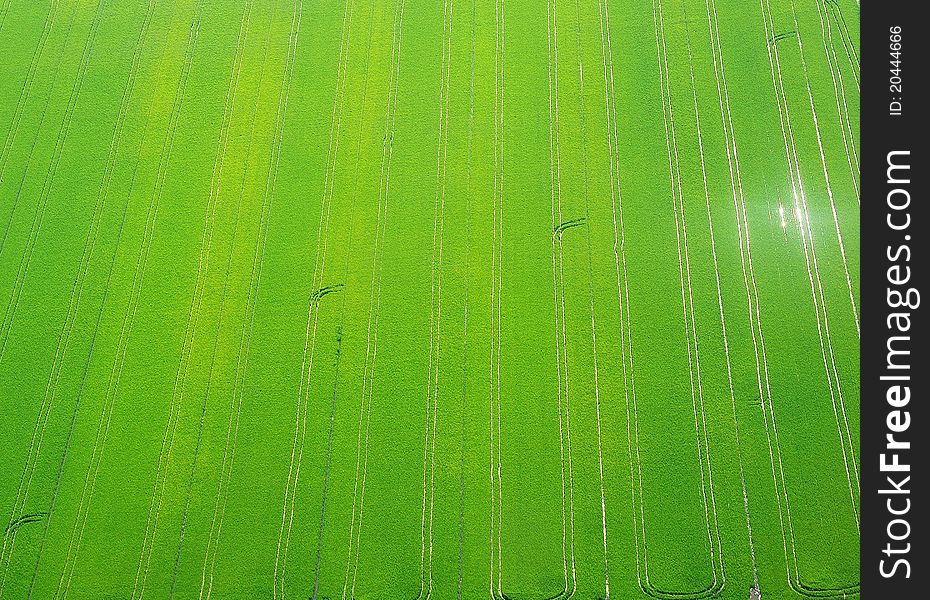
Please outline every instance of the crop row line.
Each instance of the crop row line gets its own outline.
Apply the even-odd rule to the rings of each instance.
[[[214,164],[209,197],[207,204],[198,262],[197,278],[186,322],[185,333],[168,416],[159,454],[153,488],[149,503],[148,515],[133,588],[132,599],[144,598],[162,508],[177,428],[184,399],[186,381],[204,292],[211,254],[217,206],[226,154],[231,123],[242,65],[244,47],[250,26],[252,2],[245,6],[238,34],[234,64],[224,103],[223,121]],[[203,10],[198,6],[197,27]]]
[[[51,161],[45,175],[25,252],[21,260],[13,290],[3,318],[0,346],[0,360],[2,360],[31,259],[36,240],[39,234],[52,183],[57,174],[63,149],[94,45],[100,20],[106,0],[99,0],[90,29],[84,44],[77,73],[71,89],[63,119],[57,135]],[[11,520],[25,508],[35,473],[49,418],[53,405],[58,376],[50,378],[35,427],[11,515]],[[14,551],[16,535],[15,530],[5,535],[0,559],[4,574],[0,580],[0,598],[2,598]],[[53,491],[39,552],[40,557],[58,490],[61,474],[59,469]],[[77,412],[77,402],[72,417],[61,464],[62,469]],[[75,16],[72,12],[68,32],[70,36]],[[61,59],[55,69],[56,78],[61,65]],[[44,121],[49,101],[43,113],[40,123]],[[29,154],[30,163],[35,146],[34,142]],[[22,190],[22,179],[17,194],[17,200]]]
[[[784,85],[777,45],[769,43],[768,51],[772,81],[778,109],[786,158],[791,178],[796,210],[800,221],[799,225],[817,321],[824,366],[837,425],[855,520],[858,528],[859,520],[856,493],[858,489],[858,472],[854,453],[852,461],[857,483],[854,491],[847,452],[847,440],[852,451],[850,439],[844,439],[837,410],[837,393],[840,393],[838,376],[829,337],[829,327],[826,318],[823,290],[816,259],[803,185],[799,169],[799,162]],[[776,422],[766,366],[766,388],[769,410],[765,423],[768,436],[771,424],[771,434],[774,439],[775,455],[771,457],[777,495],[789,581],[793,589],[801,594],[817,596],[851,592],[858,589],[858,584],[851,587],[833,588],[821,588],[802,583],[799,571],[793,525]],[[760,0],[764,28],[767,34],[775,28],[769,0]],[[833,367],[832,377],[827,358],[827,345]],[[840,404],[845,422],[845,406],[840,395]],[[827,329],[827,344],[824,343],[824,329]],[[756,310],[758,315],[758,296],[756,295]],[[792,12],[795,19],[794,8],[792,3]],[[760,341],[761,337],[761,325],[759,325]],[[770,455],[772,442],[770,438]]]
[[[56,392],[65,357],[79,308],[99,233],[102,216],[118,153],[130,99],[135,85],[135,78],[149,26],[157,1],[151,0],[148,5],[142,26],[133,49],[129,74],[121,96],[117,118],[109,148],[102,181],[97,196],[78,271],[73,282],[68,311],[59,337],[58,348],[49,377],[52,398]],[[56,598],[66,596],[74,570],[74,566],[89,508],[88,491],[90,476],[95,464],[99,467],[97,460],[102,427],[98,427],[92,452],[91,463],[84,481],[78,508],[69,538],[68,549],[55,593]],[[118,229],[116,244],[107,274],[84,365],[68,435],[70,441],[79,407],[83,398],[88,373],[96,345],[97,336],[109,294],[111,281],[126,214],[125,209]],[[46,526],[36,561],[31,587],[34,587],[47,531]],[[60,462],[59,474],[56,480],[56,492],[62,475],[70,443],[66,443]],[[78,523],[81,531],[78,535]]]
[[[502,555],[502,506],[503,486],[501,452],[501,399],[500,378],[501,322],[503,223],[504,132],[504,70],[505,28],[504,0],[495,0],[495,67],[494,144],[494,180],[491,255],[490,334],[489,386],[490,482],[490,565],[489,592],[492,600],[507,600],[502,591],[503,566]]]
[[[575,0],[576,18],[576,44],[578,55],[580,108],[582,143],[583,190],[587,247],[589,305],[591,320],[591,336],[593,360],[593,374],[597,443],[599,491],[602,541],[604,564],[604,598],[610,600],[610,574],[608,544],[606,500],[602,432],[600,382],[598,365],[596,312],[595,305],[593,256],[588,168],[588,136],[585,87],[584,80],[581,23],[582,14],[579,0]]]
[[[329,505],[329,498],[335,427],[340,380],[341,352],[348,300],[344,293],[339,311],[336,340],[336,355],[329,415],[325,464],[322,485],[322,496],[316,546],[312,599],[316,599],[318,595],[322,563],[327,512]],[[372,45],[374,37],[375,11],[373,6],[369,15],[360,106],[366,106],[368,99],[371,70],[373,61],[372,54]],[[356,143],[354,164],[351,171],[353,177],[349,215],[354,215],[358,204],[360,181],[362,149],[364,136],[360,134]],[[352,248],[355,235],[355,220],[350,218],[347,239],[343,256],[343,278],[348,281],[351,273],[351,262],[354,255]],[[307,393],[308,403],[310,392],[309,387]]]
[[[27,74],[20,92],[10,125],[0,155],[0,183],[3,177],[25,108],[25,104],[30,97],[35,78],[38,71],[39,62],[44,52],[50,32],[55,22],[59,0],[52,0],[43,27],[37,46],[33,53]],[[5,241],[15,209],[15,203],[2,239]],[[5,244],[0,243],[0,252]],[[8,0],[7,9],[9,4],[12,0]]]
[[[281,523],[276,547],[273,577],[273,598],[283,597],[285,585],[284,576],[288,550],[295,513],[298,483],[302,461],[308,411],[306,395],[309,395],[309,385],[313,362],[313,352],[315,348],[319,303],[310,303],[308,307],[307,322],[298,388],[293,442],[284,494]],[[325,262],[330,210],[333,194],[335,170],[341,133],[342,116],[345,100],[349,46],[354,8],[354,0],[347,0],[344,11],[337,72],[337,77],[329,135],[329,146],[321,202],[320,221],[317,236],[317,250],[312,278],[311,290],[319,290],[325,271]]]
[[[459,487],[457,600],[462,600],[463,594],[464,566],[465,496],[466,433],[467,429],[466,413],[468,385],[468,322],[469,288],[471,265],[471,243],[472,229],[471,200],[473,192],[471,176],[474,164],[474,149],[475,67],[477,36],[477,2],[472,0],[471,21],[471,37],[469,61],[469,84],[468,134],[466,144],[468,176],[465,193],[465,206],[466,220],[464,233],[466,241],[465,268],[462,326],[463,335],[462,346],[462,388],[460,406],[460,426]]]
[[[431,262],[430,356],[428,363],[426,417],[426,427],[424,439],[423,496],[421,523],[420,589],[416,599],[428,600],[432,597],[433,579],[433,524],[435,489],[435,452],[437,432],[441,336],[443,247],[444,235],[446,184],[446,164],[448,144],[449,92],[451,81],[451,50],[453,7],[452,0],[445,0],[444,5],[439,95],[439,113],[436,178],[437,184],[434,204],[433,251]],[[427,473],[429,481],[429,506],[427,510]]]
[[[839,64],[833,37],[833,23],[827,8],[821,5],[821,1],[817,0],[816,4],[821,27],[821,38],[831,75],[837,108],[837,115],[843,139],[845,153],[850,172],[851,181],[857,201],[857,205],[861,205],[859,182],[860,163],[856,146],[857,139],[853,130],[846,94],[845,80],[842,69]],[[855,81],[855,91],[859,93],[859,82]],[[853,71],[855,76],[859,71]]]
[[[169,594],[169,598],[173,598],[176,590],[184,541],[190,513],[197,464],[202,444],[208,401],[213,388],[213,376],[226,308],[229,285],[229,278],[234,258],[243,200],[246,192],[248,177],[251,172],[251,151],[253,143],[259,103],[266,72],[268,48],[273,31],[273,24],[279,6],[275,5],[271,17],[271,24],[262,46],[262,58],[252,111],[249,121],[249,132],[244,151],[245,163],[240,181],[227,262],[225,270],[215,333],[201,409],[195,446],[186,491],[183,511]],[[236,358],[237,364],[242,360],[240,344]]]
[[[401,0],[396,8],[394,18],[388,95],[379,179],[378,214],[376,224],[375,242],[372,260],[372,276],[366,336],[366,355],[363,377],[356,451],[356,463],[353,493],[352,517],[349,531],[348,552],[342,595],[343,600],[355,598],[361,543],[361,534],[364,515],[364,501],[367,481],[371,418],[381,301],[383,256],[387,227],[391,164],[396,115],[403,19],[405,0]]]
[[[749,496],[747,488],[739,423],[737,412],[726,322],[725,318],[710,203],[705,166],[702,151],[701,161],[710,236],[714,262],[715,281],[727,370],[727,380],[731,403],[731,414],[734,431],[745,521],[746,525],[753,580],[750,598],[761,598],[754,538],[749,507]],[[724,137],[731,191],[735,207],[737,200],[737,182],[734,178],[735,139],[729,115],[729,98],[725,104],[723,93],[726,89],[723,52],[720,39],[715,0],[705,0],[705,6],[718,103]],[[692,87],[696,116],[698,111],[693,65],[691,69]],[[740,234],[739,239],[741,261],[743,261],[742,238]],[[738,231],[740,227],[738,211],[736,216]],[[743,264],[743,273],[745,281],[745,264]],[[689,60],[692,53],[689,46]],[[743,191],[740,182],[739,193]],[[700,125],[698,131],[700,136]]]
[[[287,106],[294,66],[303,7],[302,0],[295,0],[283,82],[278,102],[274,136],[262,204],[258,238],[251,268],[246,313],[241,334],[233,390],[231,396],[230,411],[220,477],[214,502],[213,517],[202,568],[199,598],[204,599],[204,591],[208,600],[212,593],[217,553],[228,500],[229,489],[236,449],[243,397],[243,383],[248,364],[255,310],[264,260],[267,232],[273,199],[275,194]]]
[[[718,593],[726,585],[713,482],[713,473],[708,444],[699,348],[695,319],[690,258],[678,143],[669,69],[665,18],[661,0],[653,2],[653,11],[666,146],[668,155],[671,197],[675,223],[681,297],[685,334],[687,341],[692,407],[695,423],[696,445],[701,481],[701,498],[710,555],[711,582],[702,589],[686,592],[661,589],[650,582],[646,530],[645,501],[643,497],[643,474],[639,451],[639,418],[636,399],[635,383],[632,384],[633,414],[635,425],[636,457],[639,491],[639,526],[635,532],[640,535],[643,554],[641,587],[647,594],[657,597],[682,596],[701,598]],[[634,493],[634,505],[638,496]]]

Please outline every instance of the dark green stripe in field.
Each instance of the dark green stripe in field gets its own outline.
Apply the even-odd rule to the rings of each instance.
[[[372,0],[143,0],[0,0],[0,399],[4,410],[0,598],[530,599],[858,597],[859,471],[859,108],[858,3],[854,0],[537,0]]]

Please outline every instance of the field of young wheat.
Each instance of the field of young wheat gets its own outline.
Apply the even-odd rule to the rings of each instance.
[[[0,556],[0,599],[194,599],[551,600],[855,598],[859,596],[859,0],[0,0]]]

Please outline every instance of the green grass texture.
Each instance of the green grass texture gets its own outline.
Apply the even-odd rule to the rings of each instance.
[[[843,599],[859,597],[859,6],[851,0],[0,0],[0,599],[428,600]]]

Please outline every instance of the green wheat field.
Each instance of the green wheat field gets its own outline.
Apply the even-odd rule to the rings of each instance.
[[[859,598],[859,6],[850,0],[0,0],[0,566],[1,599],[638,600]]]

